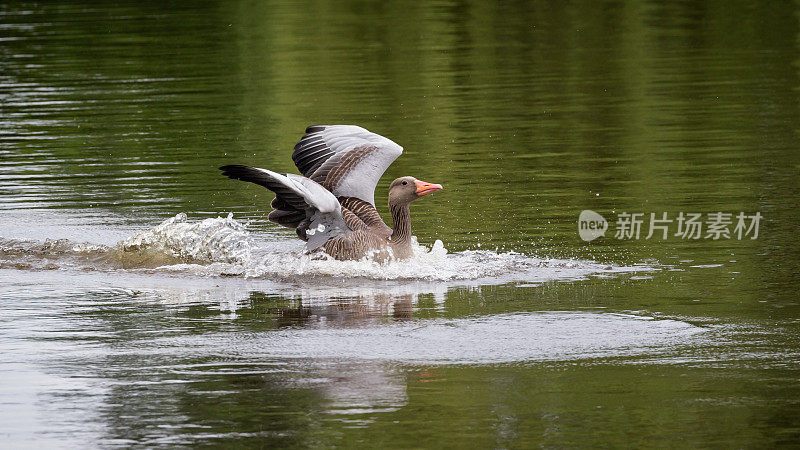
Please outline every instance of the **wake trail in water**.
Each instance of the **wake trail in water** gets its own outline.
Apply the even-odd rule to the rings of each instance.
[[[450,254],[439,239],[431,246],[418,244],[415,238],[413,258],[383,264],[368,260],[354,261],[337,261],[322,253],[306,254],[301,244],[293,239],[258,239],[231,215],[191,222],[185,213],[181,213],[152,228],[137,233],[111,246],[76,242],[64,239],[41,242],[0,239],[0,267],[33,270],[61,269],[149,271],[204,276],[229,276],[291,280],[314,278],[358,278],[378,280],[471,281],[484,283],[539,282],[582,279],[590,276],[656,270],[646,265],[616,266],[588,261],[540,258],[513,252],[496,252],[488,250],[470,250]]]

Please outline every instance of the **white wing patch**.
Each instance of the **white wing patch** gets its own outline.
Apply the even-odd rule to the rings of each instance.
[[[403,148],[392,140],[355,125],[313,125],[306,128],[306,133],[295,146],[292,158],[299,170],[307,177],[321,184],[339,197],[351,197],[360,199],[374,205],[374,190],[380,178],[392,162],[402,154]]]
[[[369,153],[360,160],[356,161],[346,174],[333,189],[333,193],[338,197],[354,197],[368,202],[374,206],[374,191],[380,178],[393,161],[402,154],[403,148],[392,140],[371,132],[361,127],[350,125],[335,125],[326,127],[321,133],[323,139],[330,149],[334,151],[339,159],[352,150],[365,145],[375,146],[376,150]]]
[[[353,166],[334,188],[333,193],[338,197],[354,197],[368,202],[374,206],[374,192],[378,182],[385,171],[391,164],[402,153],[402,149],[398,145],[397,148],[387,147],[382,147],[375,151],[369,153],[356,163]]]
[[[302,197],[310,205],[323,213],[333,213],[341,210],[341,206],[338,200],[332,193],[316,182],[300,175],[290,174],[284,175],[265,169],[257,169],[266,173],[276,180]]]
[[[372,144],[384,147],[393,147],[402,154],[402,147],[389,139],[358,126],[350,125],[333,125],[327,127],[321,132],[321,136],[330,149],[336,153],[340,153],[348,151],[356,146],[364,144]]]

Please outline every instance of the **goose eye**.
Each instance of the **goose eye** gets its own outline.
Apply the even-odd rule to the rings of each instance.
[[[403,185],[407,185],[408,184],[407,181],[403,181],[402,184]]]

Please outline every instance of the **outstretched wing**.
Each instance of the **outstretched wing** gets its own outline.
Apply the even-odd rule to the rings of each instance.
[[[346,224],[344,220],[340,203],[332,193],[319,184],[306,177],[293,174],[283,174],[264,169],[240,165],[227,165],[220,168],[225,176],[234,179],[251,182],[265,187],[275,192],[277,198],[273,202],[273,207],[277,201],[283,208],[271,212],[269,219],[285,225],[277,219],[282,219],[288,214],[304,214],[305,220],[293,227],[297,228],[304,227],[302,231],[307,239],[307,250],[312,251],[318,248],[331,238],[352,231]],[[277,211],[280,217],[271,217]]]
[[[374,190],[380,178],[392,162],[402,154],[402,147],[389,139],[357,126],[347,125],[317,125],[308,127],[304,136],[295,146],[292,158],[299,170],[307,177],[321,184],[337,197],[351,197],[360,199],[374,205]]]

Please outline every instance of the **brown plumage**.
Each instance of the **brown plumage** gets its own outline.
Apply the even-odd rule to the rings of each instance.
[[[406,258],[412,255],[409,205],[414,200],[441,189],[440,185],[423,182],[411,177],[402,177],[393,181],[389,189],[389,209],[392,216],[394,230],[384,223],[374,205],[374,189],[379,179],[386,169],[402,152],[402,148],[391,140],[356,126],[308,126],[305,134],[295,147],[292,158],[302,175],[276,173],[268,170],[238,165],[228,165],[220,168],[226,176],[264,186],[276,193],[268,219],[283,226],[295,229],[299,237],[307,242],[306,247],[309,252],[322,250],[337,259],[346,260],[368,257],[381,261]]]

